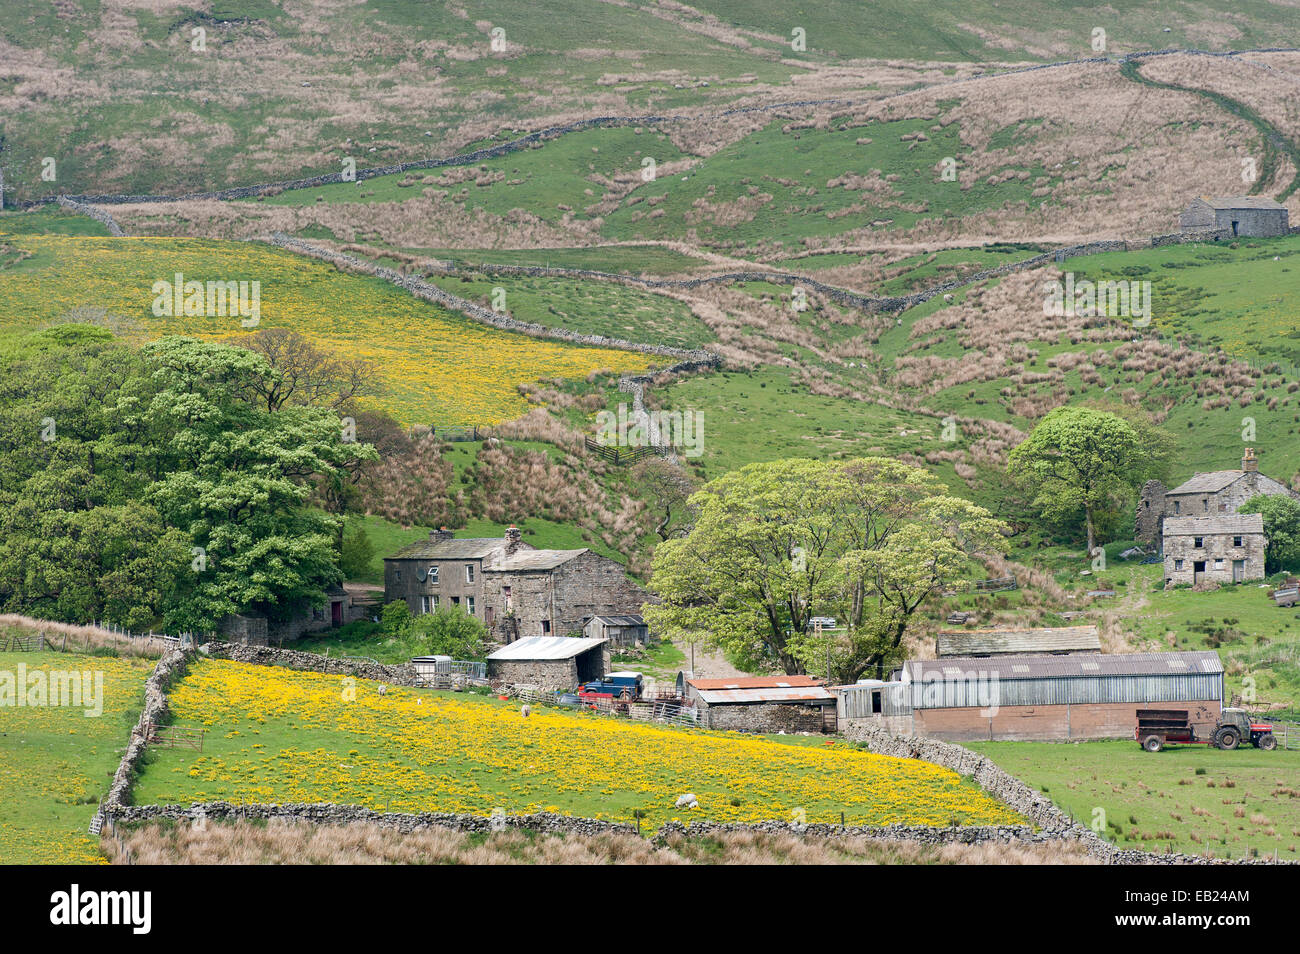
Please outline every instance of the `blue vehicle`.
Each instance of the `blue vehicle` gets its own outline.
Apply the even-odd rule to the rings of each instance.
[[[634,701],[642,697],[643,689],[643,678],[641,673],[629,671],[611,672],[600,679],[591,681],[583,685],[578,692],[584,695],[606,695],[621,701]]]

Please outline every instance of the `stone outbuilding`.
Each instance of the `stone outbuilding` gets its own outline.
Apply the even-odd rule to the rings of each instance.
[[[818,680],[808,676],[781,675],[768,677],[746,677],[711,679],[691,679],[686,681],[686,702],[700,711],[700,723],[710,728],[762,733],[797,732],[832,733],[837,730],[836,697]]]
[[[1222,232],[1231,237],[1273,237],[1285,235],[1289,232],[1289,213],[1285,206],[1267,197],[1256,196],[1209,197],[1201,196],[1192,200],[1178,220],[1181,231],[1205,231]]]
[[[604,638],[613,646],[622,647],[646,646],[649,639],[649,626],[640,614],[594,616],[583,625],[583,635],[590,638]]]
[[[1058,654],[1088,652],[1097,653],[1101,651],[1098,629],[1094,624],[1065,627],[955,631],[938,633],[936,639],[936,657],[969,656],[975,657],[1010,654]]]
[[[523,637],[565,635],[579,632],[595,616],[636,614],[650,598],[646,592],[627,577],[621,564],[586,549],[542,550],[522,542],[520,530],[511,526],[501,538],[456,538],[450,530],[433,531],[427,541],[417,541],[385,559],[384,601],[405,600],[413,614],[430,613],[451,605],[481,619],[494,639],[508,643]]]
[[[1183,483],[1169,490],[1158,481],[1147,481],[1140,494],[1135,522],[1135,538],[1147,543],[1162,544],[1163,526],[1167,518],[1235,514],[1242,505],[1256,495],[1286,495],[1300,501],[1300,495],[1281,482],[1260,472],[1258,459],[1253,448],[1245,448],[1240,469],[1198,473]]]
[[[1266,541],[1261,513],[1179,517],[1167,517],[1164,522],[1164,577],[1166,586],[1237,583],[1264,578]]]
[[[602,639],[556,636],[522,638],[495,651],[487,657],[487,672],[490,679],[539,687],[544,690],[571,690],[583,683],[600,678],[609,671],[610,663],[608,644]]]

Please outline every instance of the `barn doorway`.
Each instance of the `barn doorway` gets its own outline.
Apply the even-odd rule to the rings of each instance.
[[[1237,237],[1239,233],[1239,221],[1233,220],[1231,223],[1232,233],[1233,237]]]
[[[343,602],[340,600],[331,601],[331,625],[337,627],[343,625]]]
[[[1241,583],[1244,579],[1244,560],[1233,560],[1232,569],[1232,577],[1234,583]]]
[[[1206,566],[1205,561],[1194,561],[1193,580],[1194,585],[1200,584],[1203,578]]]

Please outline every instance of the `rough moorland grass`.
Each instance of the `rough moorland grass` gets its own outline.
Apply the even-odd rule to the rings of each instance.
[[[442,279],[442,284],[450,291],[490,308],[499,288],[503,292],[502,305],[511,316],[521,320],[586,334],[599,334],[631,341],[659,344],[688,349],[705,348],[715,341],[714,333],[683,302],[612,282],[555,278],[512,277],[477,274],[456,279]]]
[[[635,808],[645,811],[645,823],[656,826],[683,813],[673,805],[684,792],[695,792],[702,806],[689,817],[730,821],[787,820],[800,808],[809,821],[838,821],[842,811],[850,824],[1016,823],[1019,817],[966,780],[929,763],[875,756],[834,739],[797,745],[728,733],[681,729],[540,706],[526,719],[515,704],[465,695],[390,687],[384,696],[368,681],[220,661],[199,661],[169,697],[177,724],[207,727],[203,753],[162,748],[152,753],[135,793],[137,803],[184,803],[214,799],[272,802],[328,801],[405,811],[453,811],[487,815],[497,807],[514,814],[545,810],[629,821]]]
[[[119,762],[122,751],[143,704],[143,686],[155,661],[141,658],[120,658],[51,652],[0,652],[0,680],[17,680],[20,664],[29,676],[35,671],[86,671],[103,674],[103,707],[101,716],[87,717],[85,708],[43,705],[0,708],[0,862],[11,864],[62,864],[93,863],[99,861],[98,842],[87,834],[87,828]]]
[[[1027,169],[1028,179],[1011,178],[994,184],[980,182],[967,189],[941,178],[939,168],[945,156],[961,160],[965,152],[956,123],[936,130],[930,121],[910,119],[850,125],[846,120],[834,129],[784,129],[779,120],[702,160],[683,177],[667,177],[640,186],[605,220],[604,233],[612,238],[680,238],[691,229],[702,244],[734,247],[770,243],[797,247],[804,238],[831,236],[877,224],[897,230],[910,228],[925,217],[953,218],[1030,200],[1032,190],[1057,181],[1040,167]],[[840,177],[878,178],[874,189]]]
[[[670,835],[659,849],[644,837],[622,834],[555,836],[523,831],[468,833],[433,828],[402,835],[369,823],[319,825],[277,820],[262,824],[243,821],[198,826],[152,822],[118,828],[122,848],[116,838],[104,837],[103,850],[112,863],[155,864],[632,864],[910,864],[1097,864],[1076,845],[1013,846],[988,844],[935,847],[904,841],[874,840],[852,835],[824,838],[751,832],[734,832],[708,836]]]
[[[631,371],[644,370],[652,359],[632,352],[570,345],[497,330],[415,298],[380,279],[343,273],[331,267],[256,243],[158,238],[98,238],[30,235],[12,237],[9,244],[32,251],[32,257],[0,273],[0,327],[31,327],[59,319],[73,309],[91,304],[137,324],[147,338],[175,332],[219,340],[248,333],[240,317],[155,317],[153,284],[181,272],[187,281],[260,281],[260,328],[293,327],[330,351],[375,362],[384,393],[371,401],[406,423],[491,424],[518,416],[529,408],[516,386],[545,376],[582,377],[598,368]]]
[[[447,197],[469,211],[479,209],[502,216],[514,209],[524,209],[546,221],[558,221],[569,213],[582,217],[584,208],[601,201],[615,175],[641,175],[642,160],[651,157],[658,165],[681,159],[683,155],[664,133],[649,128],[615,127],[582,130],[564,135],[533,148],[482,161],[471,166],[436,168],[306,189],[291,190],[263,200],[269,204],[304,206],[319,202],[399,202],[430,188],[447,193]]]
[[[1070,744],[1022,742],[964,743],[970,748],[993,759],[1003,769],[1041,791],[1085,825],[1093,825],[1122,847],[1179,851],[1241,857],[1252,851],[1289,860],[1300,859],[1300,750],[1263,752],[1247,746],[1229,753],[1197,745],[1168,748],[1159,753],[1146,753],[1136,742],[1118,741]]]

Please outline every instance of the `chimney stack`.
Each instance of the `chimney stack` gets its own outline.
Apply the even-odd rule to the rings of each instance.
[[[454,532],[444,527],[438,530],[430,531],[429,536],[430,541],[436,543],[444,542],[454,538]]]
[[[1245,451],[1242,460],[1242,471],[1252,473],[1258,472],[1259,466],[1258,461],[1253,448],[1248,447]]]
[[[512,554],[519,548],[521,541],[521,532],[516,526],[512,525],[505,531],[505,551],[507,555]]]

